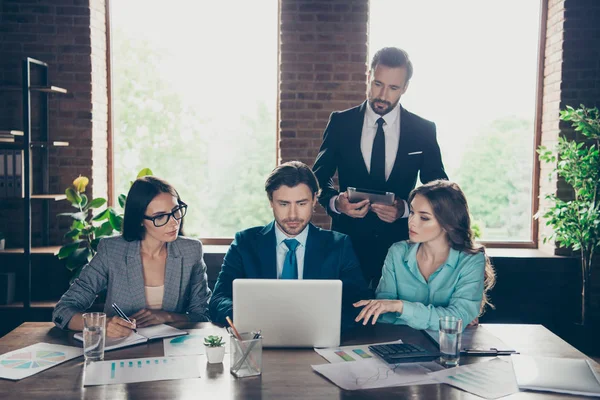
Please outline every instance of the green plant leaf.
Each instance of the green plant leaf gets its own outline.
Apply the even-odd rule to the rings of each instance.
[[[109,218],[109,210],[107,207],[107,209],[103,211],[97,215],[92,218],[92,221],[101,221]]]
[[[124,194],[120,194],[118,197],[118,202],[121,208],[124,209],[125,207],[126,200],[127,196]]]
[[[88,196],[82,193],[80,195],[81,198],[80,205],[83,208],[87,205],[88,201]]]
[[[78,206],[81,202],[81,197],[78,192],[77,192],[71,187],[70,187],[65,190],[66,197],[67,195],[67,200],[74,206]]]
[[[145,176],[150,176],[154,174],[150,168],[142,168],[144,169],[140,170],[136,178],[139,178]]]
[[[77,240],[75,241],[67,244],[61,247],[57,256],[59,259],[63,259],[69,257],[72,253],[78,249],[83,240]]]
[[[72,229],[71,231],[67,232],[64,236],[64,238],[69,239],[76,238],[80,235],[81,231],[80,229]]]
[[[121,232],[123,218],[118,214],[118,212],[111,207],[111,208],[107,209],[109,210],[109,220],[114,230]]]
[[[112,234],[114,230],[112,224],[109,222],[111,221],[107,221],[97,228],[96,229],[95,234],[95,238],[98,239],[102,237],[112,235]]]
[[[68,269],[72,271],[76,268],[81,267],[88,263],[90,253],[89,248],[86,247],[77,249],[68,257],[66,265]]]
[[[102,198],[97,198],[93,200],[88,204],[86,205],[85,209],[93,209],[98,208],[102,206],[106,203],[106,199]]]

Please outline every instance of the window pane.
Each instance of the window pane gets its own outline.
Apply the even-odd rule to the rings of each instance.
[[[277,4],[276,0],[253,2],[245,1],[209,2],[190,0],[171,2],[152,0],[121,0],[111,2],[114,139],[114,167],[117,193],[126,193],[139,170],[148,166],[156,175],[172,183],[189,206],[185,226],[187,236],[208,237],[232,237],[237,230],[267,223],[272,217],[264,190],[264,180],[276,163],[277,29]],[[260,23],[255,19],[248,15],[260,15]]]
[[[535,0],[507,0],[494,2],[475,0],[448,1],[426,0],[370,0],[370,44],[371,56],[381,47],[396,46],[407,50],[414,66],[414,74],[409,87],[401,102],[406,109],[436,123],[439,142],[448,176],[461,185],[466,194],[473,217],[482,229],[482,240],[495,241],[531,241],[533,155],[540,3]]]

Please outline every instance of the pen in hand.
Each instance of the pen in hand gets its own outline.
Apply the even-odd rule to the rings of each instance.
[[[112,303],[112,307],[115,311],[119,317],[132,324],[134,323],[127,317],[127,316],[118,306],[116,303]],[[137,333],[137,329],[135,328],[133,328],[133,330],[136,334]]]

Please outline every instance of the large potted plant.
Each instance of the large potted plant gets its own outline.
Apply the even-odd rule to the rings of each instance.
[[[62,246],[57,255],[59,259],[66,259],[66,266],[73,274],[71,281],[78,277],[81,270],[92,258],[96,254],[98,242],[104,237],[118,234],[121,230],[123,218],[123,211],[126,200],[126,195],[122,194],[118,196],[118,201],[121,211],[109,206],[97,213],[93,212],[106,204],[106,198],[89,199],[85,193],[86,188],[89,182],[88,178],[80,175],[65,192],[67,199],[76,210],[75,212],[57,214],[61,216],[67,216],[73,219],[70,229],[63,237],[72,241]],[[145,168],[138,173],[137,178],[152,174],[152,170]]]
[[[585,137],[577,141],[560,136],[556,149],[552,150],[542,146],[538,149],[541,161],[555,165],[554,172],[573,188],[574,193],[573,200],[561,200],[554,194],[547,195],[546,199],[550,200],[551,206],[545,210],[541,210],[536,217],[541,214],[547,220],[546,225],[553,227],[553,233],[543,240],[554,239],[560,247],[570,248],[580,254],[582,271],[581,324],[585,326],[588,322],[590,299],[590,286],[593,260],[595,251],[600,247],[600,118],[598,108],[586,108],[582,104],[578,110],[568,106],[560,114],[561,120],[570,122],[576,132],[580,133]]]

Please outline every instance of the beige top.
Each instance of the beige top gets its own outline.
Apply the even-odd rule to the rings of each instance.
[[[164,285],[160,286],[145,286],[146,304],[147,308],[157,310],[162,309],[162,305],[164,293]]]

